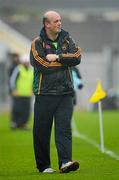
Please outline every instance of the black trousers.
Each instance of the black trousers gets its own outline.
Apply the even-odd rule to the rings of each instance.
[[[65,163],[72,160],[72,136],[71,123],[73,108],[73,104],[72,97],[71,95],[55,96],[45,96],[39,95],[41,96],[36,96],[35,100],[34,111],[34,124],[33,128],[34,148],[35,156],[37,168],[41,171],[42,171],[46,168],[50,167],[50,139],[52,126],[53,120],[54,118],[55,137],[55,141],[58,154],[59,165],[59,169],[62,163]]]
[[[12,97],[12,107],[11,118],[11,122],[12,122],[16,124],[16,127],[21,127],[23,126],[28,122],[30,113],[31,99],[30,97]]]

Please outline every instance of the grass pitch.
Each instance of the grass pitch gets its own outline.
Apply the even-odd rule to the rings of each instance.
[[[73,136],[73,159],[80,161],[80,170],[66,174],[60,174],[59,172],[52,174],[46,174],[40,173],[36,170],[35,165],[34,154],[33,149],[32,130],[28,132],[20,131],[21,130],[12,131],[9,127],[9,113],[1,113],[0,116],[0,180],[6,179],[7,180],[36,180],[59,179],[63,179],[90,180],[94,179],[95,180],[119,180],[119,162],[118,158],[112,157],[105,153],[101,153],[101,151],[89,142],[77,136],[77,137]],[[104,138],[104,143],[106,148],[115,154],[119,157],[119,111],[104,111],[103,114]],[[98,144],[100,144],[99,121],[98,112],[74,112],[74,119],[77,130],[76,129],[72,132],[76,131],[79,132],[90,140],[94,140]],[[53,137],[54,132],[52,132],[51,149],[51,156],[52,168],[54,168],[58,171],[58,165],[57,154],[54,142],[54,135]],[[29,122],[29,127],[32,129],[33,120],[31,119]]]

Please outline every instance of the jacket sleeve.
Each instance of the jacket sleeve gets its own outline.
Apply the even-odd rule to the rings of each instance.
[[[58,62],[59,62],[64,65],[72,66],[76,66],[76,65],[80,64],[81,60],[81,48],[77,46],[74,42],[70,36],[68,40],[69,48],[67,53],[65,53],[59,54],[59,57]]]
[[[32,40],[30,55],[30,62],[32,66],[36,68],[43,73],[48,74],[59,70],[60,69],[64,68],[62,64],[61,63],[56,61],[57,62],[49,62],[46,60],[44,51],[43,44],[40,39],[40,37],[35,38],[33,41]]]

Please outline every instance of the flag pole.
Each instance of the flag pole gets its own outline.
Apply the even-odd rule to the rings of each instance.
[[[98,101],[99,117],[99,121],[100,129],[100,144],[101,152],[104,153],[104,139],[103,130],[103,126],[102,113],[102,106],[101,101]]]
[[[104,146],[104,142],[103,127],[102,113],[102,109],[101,100],[102,99],[106,96],[106,92],[102,89],[101,82],[102,81],[98,80],[97,86],[95,91],[89,100],[91,103],[97,103],[98,102],[99,117],[99,121],[100,131],[100,148],[102,153],[104,153],[104,149],[105,151]]]

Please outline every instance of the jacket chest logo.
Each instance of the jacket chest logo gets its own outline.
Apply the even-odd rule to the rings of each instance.
[[[51,46],[49,44],[45,44],[45,49],[51,49]]]
[[[64,43],[61,48],[62,48],[62,51],[66,51],[68,48],[68,44],[66,43]]]

